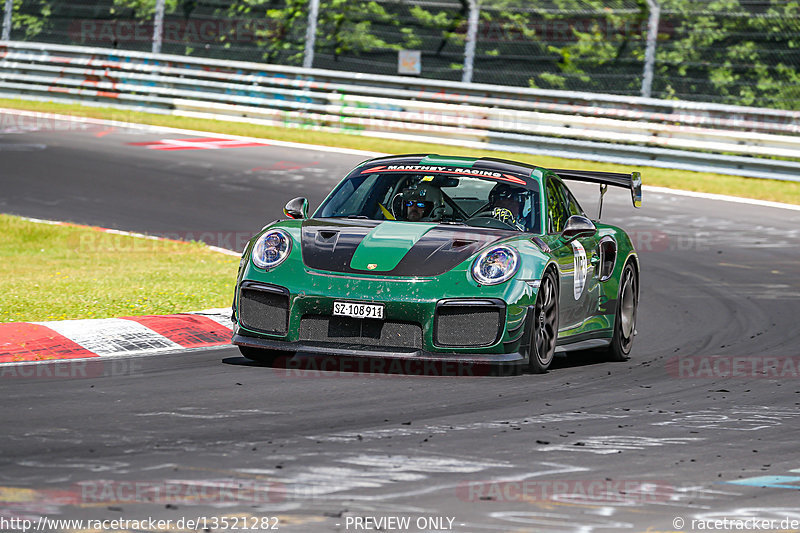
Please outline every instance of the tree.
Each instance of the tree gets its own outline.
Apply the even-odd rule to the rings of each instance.
[[[44,0],[14,0],[12,12],[12,30],[23,30],[23,40],[33,39],[49,26],[49,19],[52,9],[50,3]]]
[[[738,0],[715,0],[705,5],[704,11],[698,11],[697,4],[688,0],[664,0],[664,10],[669,34],[662,39],[657,52],[656,87],[660,96],[719,101],[730,104],[763,106],[796,109],[800,108],[800,75],[796,66],[800,63],[800,1],[766,0],[760,3],[742,3]]]

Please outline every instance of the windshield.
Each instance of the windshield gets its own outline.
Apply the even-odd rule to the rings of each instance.
[[[318,218],[350,217],[377,220],[394,220],[430,223],[450,223],[540,233],[539,222],[539,192],[535,183],[523,186],[475,177],[454,177],[438,174],[427,174],[416,172],[372,172],[368,173],[356,173],[342,182],[317,211],[314,216]]]

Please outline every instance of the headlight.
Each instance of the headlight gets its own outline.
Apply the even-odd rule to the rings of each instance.
[[[516,250],[507,246],[497,246],[483,252],[474,262],[471,271],[474,279],[479,283],[483,285],[492,285],[502,283],[510,279],[517,271],[519,264],[519,256]]]
[[[292,245],[292,239],[284,230],[274,229],[266,232],[259,237],[253,248],[252,254],[253,262],[257,267],[264,269],[270,269],[275,267],[282,263],[290,253]]]

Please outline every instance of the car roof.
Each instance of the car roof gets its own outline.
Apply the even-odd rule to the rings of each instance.
[[[440,172],[451,175],[461,175],[492,179],[522,187],[533,187],[539,184],[543,176],[551,172],[547,169],[524,163],[501,159],[485,157],[481,158],[454,156],[446,156],[435,154],[412,154],[408,155],[395,155],[376,158],[366,161],[358,167],[359,171],[382,171],[401,170],[425,172]]]

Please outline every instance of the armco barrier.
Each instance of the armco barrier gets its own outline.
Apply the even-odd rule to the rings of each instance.
[[[597,94],[460,83],[391,76],[369,76],[352,73],[84,47],[0,41],[0,96],[74,102],[195,117],[212,118],[446,144],[643,165],[800,181],[800,112],[681,101],[670,101]]]

